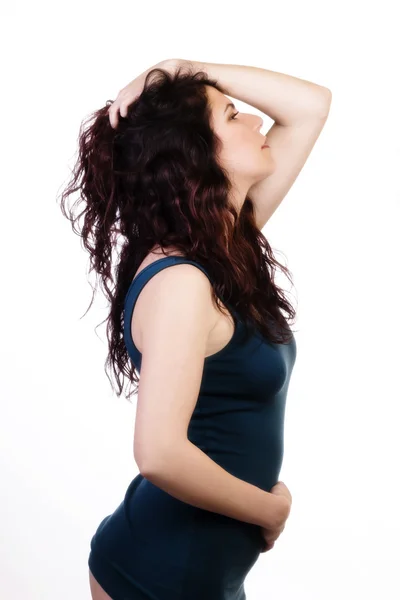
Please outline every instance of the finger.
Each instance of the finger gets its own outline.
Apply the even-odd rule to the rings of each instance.
[[[114,129],[117,127],[118,123],[118,107],[116,107],[109,111],[109,118],[111,125]]]

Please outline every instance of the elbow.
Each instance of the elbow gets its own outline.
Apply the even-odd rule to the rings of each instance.
[[[143,477],[149,480],[151,480],[151,479],[154,474],[156,470],[155,466],[154,465],[154,461],[150,462],[146,461],[145,464],[143,461],[139,461],[135,459],[137,465],[140,473]]]
[[[324,88],[324,99],[321,106],[321,114],[323,118],[327,118],[329,114],[332,100],[332,93],[330,89],[328,88]]]
[[[151,480],[151,478],[159,473],[165,473],[172,461],[171,454],[171,445],[167,449],[158,447],[152,449],[152,451],[147,453],[143,452],[139,455],[137,452],[134,457],[134,458],[140,472],[146,479]]]
[[[148,478],[152,471],[154,471],[154,465],[155,461],[154,457],[151,458],[146,455],[146,458],[142,455],[139,456],[137,453],[134,453],[134,458],[140,473],[145,477]]]

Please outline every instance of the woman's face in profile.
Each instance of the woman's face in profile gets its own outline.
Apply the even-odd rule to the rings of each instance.
[[[261,148],[265,141],[265,135],[259,132],[264,122],[261,117],[248,113],[242,113],[231,106],[231,100],[212,86],[206,86],[208,96],[212,111],[212,128],[221,140],[222,144],[222,149],[218,157],[221,166],[227,170],[235,184],[240,187],[245,195],[250,187],[273,172],[275,165],[271,153],[271,148]]]

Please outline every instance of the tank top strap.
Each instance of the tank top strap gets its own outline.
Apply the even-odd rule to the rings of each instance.
[[[197,262],[182,256],[173,255],[157,259],[145,267],[135,276],[129,287],[125,297],[124,306],[123,328],[124,334],[124,340],[128,350],[140,359],[141,354],[133,342],[131,334],[131,321],[134,308],[137,299],[141,291],[145,285],[151,278],[154,275],[165,268],[177,264],[192,264],[198,267],[208,278],[212,284],[211,278],[204,266]],[[236,317],[237,314],[233,307],[222,298],[219,298]]]

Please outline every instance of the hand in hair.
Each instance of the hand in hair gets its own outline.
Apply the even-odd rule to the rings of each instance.
[[[115,130],[118,125],[118,112],[123,117],[127,117],[127,109],[137,98],[143,90],[145,80],[148,73],[155,68],[162,68],[166,70],[174,68],[178,62],[174,59],[167,59],[156,64],[145,71],[129,83],[129,84],[119,91],[118,95],[114,102],[109,107],[108,112],[111,125]]]

